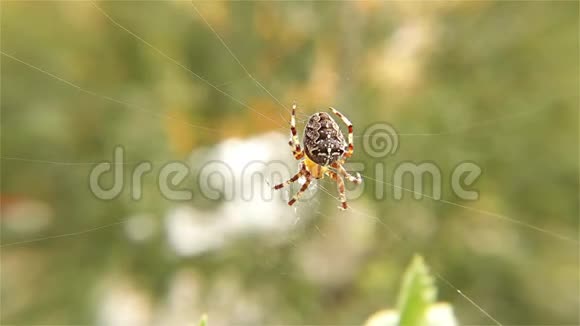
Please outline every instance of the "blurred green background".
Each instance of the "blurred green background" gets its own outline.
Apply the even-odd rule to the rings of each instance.
[[[91,194],[88,184],[91,163],[111,159],[115,145],[123,145],[127,162],[152,161],[156,170],[169,161],[186,160],[231,138],[245,140],[281,132],[281,160],[289,160],[287,110],[254,84],[187,1],[106,1],[97,3],[111,18],[179,63],[181,67],[116,25],[88,1],[2,1],[1,6],[1,116],[2,141],[1,324],[27,324],[175,325],[196,322],[202,313],[208,313],[210,325],[255,324],[360,324],[377,310],[394,306],[404,269],[417,251],[423,254],[428,264],[503,324],[578,324],[578,148],[578,29],[578,1],[493,1],[235,2],[200,2],[195,5],[247,68],[287,108],[296,100],[304,116],[334,105],[353,121],[357,136],[375,122],[387,121],[401,133],[398,153],[380,160],[362,152],[358,136],[353,163],[384,164],[389,174],[400,162],[435,162],[446,180],[457,163],[470,160],[481,166],[484,172],[476,184],[481,199],[471,202],[454,197],[446,181],[442,199],[472,208],[467,209],[425,198],[416,201],[408,192],[402,201],[392,200],[392,189],[386,185],[386,199],[375,200],[373,180],[365,179],[365,196],[352,202],[353,212],[338,212],[336,199],[319,192],[313,201],[266,212],[276,221],[300,219],[281,241],[260,230],[230,237],[219,234],[219,245],[196,253],[179,251],[171,237],[171,214],[212,224],[211,218],[235,219],[241,210],[219,210],[220,204],[198,199],[177,203],[160,196],[154,176],[145,177],[143,200],[133,201],[127,189],[115,200],[101,201]],[[460,324],[492,324],[491,320],[438,278],[439,299],[451,303]],[[250,110],[194,77],[187,68],[254,109]],[[93,93],[84,92],[13,59],[33,65]],[[535,226],[539,230],[474,210],[493,212]],[[320,184],[336,196],[335,185],[326,179]],[[550,231],[568,239],[558,238],[540,230]],[[371,168],[365,175],[378,177]]]

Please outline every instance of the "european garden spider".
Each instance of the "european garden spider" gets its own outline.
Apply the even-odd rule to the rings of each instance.
[[[287,205],[293,205],[307,189],[313,179],[322,179],[325,174],[336,181],[341,202],[340,209],[344,210],[348,208],[343,177],[356,184],[360,184],[362,180],[359,173],[354,177],[346,171],[342,165],[346,159],[352,156],[354,150],[353,141],[353,127],[351,122],[343,115],[332,107],[329,109],[348,126],[348,144],[346,141],[338,125],[329,114],[322,112],[315,113],[308,120],[304,133],[304,150],[302,150],[296,129],[296,103],[292,107],[291,122],[291,137],[289,144],[296,160],[300,160],[299,171],[288,180],[275,186],[274,189],[280,189],[296,181],[302,176],[306,178],[305,182],[297,193],[293,196]]]

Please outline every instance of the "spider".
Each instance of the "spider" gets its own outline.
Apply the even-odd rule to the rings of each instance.
[[[362,182],[360,174],[353,176],[346,171],[342,165],[347,158],[351,157],[354,151],[353,138],[353,127],[350,120],[332,107],[329,109],[348,126],[348,144],[346,141],[338,125],[328,113],[320,112],[311,115],[304,130],[304,151],[301,147],[296,128],[296,104],[293,104],[291,115],[291,137],[289,143],[295,159],[300,161],[298,172],[285,182],[274,186],[275,190],[280,189],[294,182],[304,175],[306,181],[288,203],[291,207],[307,189],[313,179],[322,179],[326,174],[336,182],[341,202],[339,209],[344,210],[348,208],[345,192],[344,178],[358,185]]]

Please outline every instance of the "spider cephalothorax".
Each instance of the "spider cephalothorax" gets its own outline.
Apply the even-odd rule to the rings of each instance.
[[[279,189],[296,181],[302,176],[307,179],[300,189],[287,204],[293,205],[306,190],[313,179],[320,179],[327,175],[337,182],[338,189],[342,205],[338,208],[347,209],[345,190],[343,177],[350,181],[358,184],[362,182],[359,174],[355,177],[347,172],[342,165],[346,159],[352,156],[354,150],[353,141],[353,128],[351,122],[343,115],[333,108],[329,109],[348,126],[348,144],[346,141],[337,123],[327,113],[319,112],[312,115],[307,122],[304,133],[304,150],[301,149],[295,125],[296,121],[295,117],[296,105],[292,106],[291,127],[291,138],[289,142],[295,159],[300,160],[300,170],[286,182],[276,185],[273,189]]]

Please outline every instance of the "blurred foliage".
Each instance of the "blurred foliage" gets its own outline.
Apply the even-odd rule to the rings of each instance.
[[[207,315],[203,315],[200,319],[199,324],[197,325],[202,326],[207,326]]]
[[[436,294],[436,290],[432,276],[430,275],[422,257],[418,255],[416,255],[405,273],[401,289],[399,295],[398,306],[398,310],[394,311],[385,310],[374,314],[365,324],[367,326],[387,326],[406,325],[410,326],[433,325],[456,325],[453,315],[440,314],[431,321],[428,320],[428,313],[436,310],[443,306],[442,304],[435,305]],[[203,315],[200,320],[199,326],[207,326],[207,316]]]
[[[95,93],[83,92],[6,56],[1,56],[1,197],[2,201],[0,319],[1,324],[116,324],[113,315],[133,316],[132,324],[181,324],[207,312],[212,326],[231,324],[356,324],[384,306],[394,307],[403,269],[415,252],[422,252],[430,266],[504,324],[578,324],[578,129],[578,1],[450,1],[276,2],[248,1],[200,2],[197,7],[253,75],[286,106],[298,101],[301,117],[334,105],[353,120],[357,137],[376,121],[388,121],[401,133],[399,150],[392,157],[374,158],[361,151],[361,137],[355,138],[355,154],[351,162],[364,163],[369,177],[391,180],[394,168],[402,162],[434,162],[441,168],[445,182],[458,162],[475,161],[484,171],[476,186],[481,199],[468,203],[454,196],[446,181],[442,200],[470,207],[466,209],[427,198],[395,201],[390,187],[366,178],[364,196],[351,205],[382,221],[353,213],[337,213],[335,199],[321,192],[315,201],[298,207],[296,215],[304,222],[287,234],[291,241],[281,241],[266,234],[227,240],[221,249],[190,257],[178,256],[167,234],[167,214],[180,205],[212,211],[196,202],[176,204],[160,197],[155,177],[145,178],[142,201],[132,200],[127,189],[113,201],[99,201],[88,190],[88,174],[93,164],[70,164],[110,160],[116,144],[126,148],[126,162],[152,161],[156,172],[166,161],[186,159],[192,151],[211,147],[233,137],[246,139],[272,130],[288,135],[287,111],[253,83],[186,1],[102,1],[98,5],[118,22],[196,74],[252,107],[254,112],[225,96],[114,24],[87,1],[1,1],[1,51]],[[450,287],[439,286],[439,298],[451,304],[460,323],[488,325],[491,321]],[[134,216],[150,223],[152,232],[143,240],[133,240],[130,230]],[[575,240],[565,241],[541,231],[547,230]],[[107,100],[104,96],[135,105],[137,109]],[[382,200],[374,199],[378,187],[386,193]],[[501,217],[476,213],[480,210],[499,213]],[[334,184],[322,180],[321,185],[333,191]],[[383,163],[384,177],[373,169]]]

